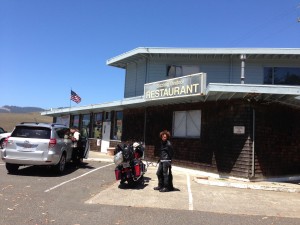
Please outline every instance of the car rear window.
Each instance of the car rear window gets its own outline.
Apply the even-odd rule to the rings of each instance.
[[[31,138],[44,139],[50,139],[51,131],[51,129],[43,127],[33,127],[21,126],[17,126],[13,132],[12,131],[11,137]]]

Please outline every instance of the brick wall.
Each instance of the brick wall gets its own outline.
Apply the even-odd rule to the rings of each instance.
[[[97,147],[97,139],[89,139],[90,145],[90,150],[93,151],[101,151],[101,142],[99,147],[98,145]]]

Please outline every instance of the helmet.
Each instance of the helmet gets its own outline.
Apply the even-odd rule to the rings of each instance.
[[[139,143],[135,142],[134,141],[133,146],[134,149],[140,145]]]

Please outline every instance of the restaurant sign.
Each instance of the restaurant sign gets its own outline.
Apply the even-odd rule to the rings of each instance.
[[[206,73],[196,73],[198,74],[193,74],[172,79],[165,80],[157,82],[150,83],[144,84],[144,100],[152,100],[170,98],[187,96],[196,95],[204,95],[206,86]]]

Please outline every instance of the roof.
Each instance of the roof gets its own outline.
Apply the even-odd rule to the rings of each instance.
[[[184,103],[202,102],[228,100],[241,99],[260,101],[275,102],[300,108],[300,86],[267,85],[239,84],[210,83],[207,87],[205,95],[197,95],[173,98],[169,98],[146,101],[143,96],[128,98],[122,100],[86,106],[68,108],[58,109],[53,109],[49,111],[42,112],[42,115],[55,116],[74,114],[83,114],[92,112],[113,111],[111,110],[118,111],[126,109],[135,108],[166,105]]]
[[[212,57],[222,57],[230,55],[238,55],[245,54],[248,60],[249,59],[267,58],[271,57],[273,59],[300,59],[300,48],[170,48],[148,47],[139,47],[107,60],[107,65],[113,66],[121,68],[125,68],[128,63],[136,62],[138,60],[150,57],[159,56],[172,56],[176,55],[187,56],[193,56],[197,57],[201,56]]]

